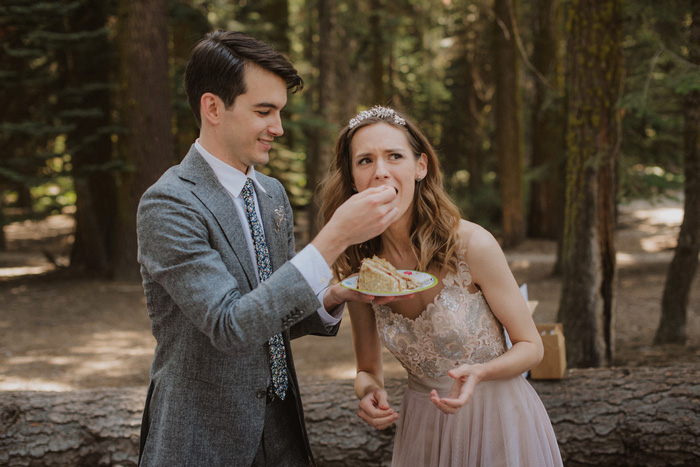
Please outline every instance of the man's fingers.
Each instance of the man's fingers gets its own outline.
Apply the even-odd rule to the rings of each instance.
[[[399,296],[397,296],[374,297],[372,302],[378,305],[383,305],[391,302],[411,299],[415,297],[415,293]]]
[[[361,243],[383,233],[389,225],[398,218],[398,209],[391,203],[396,199],[397,193],[392,187],[384,186],[367,189],[351,197],[336,210],[329,223],[341,235],[351,244]]]
[[[363,293],[349,289],[345,289],[347,292],[340,295],[347,301],[354,301],[368,303],[372,303],[378,305],[384,305],[396,301],[406,300],[415,298],[415,294],[411,294],[400,296],[380,296],[380,297]]]

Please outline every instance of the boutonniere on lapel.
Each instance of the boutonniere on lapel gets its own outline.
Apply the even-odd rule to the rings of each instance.
[[[276,229],[277,233],[279,231],[282,224],[282,223],[286,221],[286,217],[285,210],[283,206],[278,206],[274,211],[276,217],[275,218]]]

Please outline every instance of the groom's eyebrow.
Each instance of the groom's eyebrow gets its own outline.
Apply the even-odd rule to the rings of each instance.
[[[269,102],[262,102],[254,104],[254,107],[259,108],[266,108],[274,110],[280,110],[284,108],[284,106],[280,107],[279,105]]]

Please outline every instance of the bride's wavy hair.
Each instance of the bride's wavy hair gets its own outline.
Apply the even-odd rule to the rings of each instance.
[[[450,198],[444,188],[436,151],[423,133],[413,121],[398,112],[385,108],[381,111],[369,116],[362,116],[371,112],[363,112],[341,131],[336,143],[333,163],[326,178],[320,187],[322,204],[320,210],[321,219],[323,224],[329,220],[339,206],[354,194],[354,182],[352,174],[351,142],[358,129],[381,122],[392,126],[404,132],[417,160],[424,152],[427,157],[427,175],[417,183],[412,204],[411,227],[410,236],[418,270],[427,271],[433,268],[445,268],[450,271],[456,271],[455,252],[458,243],[457,232],[461,216],[458,208]],[[337,278],[341,279],[359,270],[361,260],[381,252],[383,247],[380,235],[364,243],[350,246],[334,263],[333,270]]]

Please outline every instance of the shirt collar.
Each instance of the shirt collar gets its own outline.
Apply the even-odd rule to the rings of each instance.
[[[262,192],[267,192],[256,179],[256,173],[254,167],[250,166],[247,175],[239,170],[221,160],[209,152],[200,144],[199,139],[195,140],[195,147],[200,154],[211,167],[220,182],[229,193],[235,197],[239,197],[247,179],[249,177]]]

